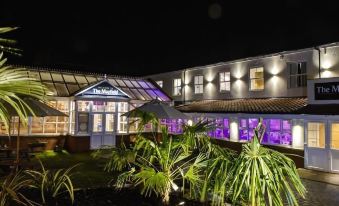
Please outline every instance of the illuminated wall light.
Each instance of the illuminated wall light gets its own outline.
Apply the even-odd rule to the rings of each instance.
[[[239,131],[238,122],[236,118],[232,119],[231,118],[230,127],[230,140],[233,141],[238,141],[239,137],[239,133],[238,133]]]
[[[301,120],[299,123],[298,123],[294,121],[294,124],[292,128],[292,144],[294,148],[303,148],[304,146],[304,128]]]
[[[328,78],[332,76],[332,72],[328,70],[326,70],[322,72],[321,76],[325,78]]]
[[[193,125],[193,122],[190,118],[187,122],[188,125],[191,126]]]
[[[328,69],[331,68],[331,62],[329,60],[325,60],[322,64],[322,68],[324,69]]]

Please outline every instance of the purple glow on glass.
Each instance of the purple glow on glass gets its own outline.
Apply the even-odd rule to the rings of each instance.
[[[279,119],[271,119],[270,122],[270,130],[273,131],[280,131],[281,127],[281,120]]]
[[[245,119],[241,119],[240,122],[240,127],[246,128],[247,126],[247,120]]]
[[[159,98],[160,96],[161,100],[165,101],[169,101],[170,100],[169,97],[162,92],[158,89],[154,89],[156,90],[152,90],[158,95]]]
[[[270,131],[269,136],[270,143],[275,144],[280,144],[280,132],[271,132]]]
[[[292,137],[291,132],[286,132],[282,133],[281,138],[281,142],[279,143],[286,145],[291,145],[292,143]]]
[[[134,86],[134,87],[139,88],[140,88],[140,86],[136,81],[132,80],[131,81]]]
[[[291,130],[291,124],[289,120],[283,120],[283,130]]]
[[[149,86],[143,81],[139,80],[138,83],[145,89],[149,88]]]
[[[269,143],[269,140],[268,142],[269,138],[268,139],[269,136],[267,132],[265,132],[263,136],[263,138],[261,142],[264,143]]]
[[[259,120],[257,119],[249,119],[249,128],[255,128],[258,124]]]
[[[240,129],[240,135],[239,139],[242,140],[246,140],[247,142],[248,138],[248,130],[246,129]]]
[[[224,128],[229,128],[229,120],[227,119],[222,120],[224,121]]]
[[[223,136],[224,138],[229,140],[230,138],[230,130],[228,128],[224,128],[223,131]]]
[[[153,99],[157,99],[157,95],[151,90],[146,90],[146,91],[152,98]]]
[[[153,88],[157,88],[150,82],[146,81],[146,82],[149,87],[155,89]]]

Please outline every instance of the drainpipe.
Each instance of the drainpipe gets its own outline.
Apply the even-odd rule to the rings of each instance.
[[[184,69],[183,82],[183,104],[187,103],[186,102],[185,96],[186,90],[186,83],[185,85],[186,81],[185,82],[186,78],[186,69]]]
[[[315,47],[315,51],[316,49],[318,51],[318,55],[319,61],[318,59],[319,63],[319,67],[318,70],[319,75],[319,79],[321,79],[321,52],[319,47]]]

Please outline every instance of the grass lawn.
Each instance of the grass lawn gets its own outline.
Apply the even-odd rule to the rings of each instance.
[[[73,169],[74,175],[72,179],[74,184],[75,188],[85,188],[102,187],[106,187],[112,178],[115,177],[114,173],[108,173],[103,171],[105,161],[101,159],[100,160],[92,158],[90,152],[83,153],[71,154],[66,151],[59,152],[49,151],[44,151],[46,152],[39,153],[31,160],[35,168],[39,168],[39,163],[38,158],[42,161],[46,169],[55,169],[68,168],[73,166],[79,164],[76,168]]]

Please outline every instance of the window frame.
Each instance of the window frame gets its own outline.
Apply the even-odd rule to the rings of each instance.
[[[181,96],[182,94],[182,90],[181,92],[182,88],[182,79],[180,78],[174,78],[173,81],[173,88],[172,86],[173,91],[172,92],[173,96]],[[175,84],[177,83],[175,82],[180,82],[180,85],[179,86]],[[178,93],[175,93],[175,92],[177,88]],[[178,81],[179,80],[181,81]]]
[[[261,66],[259,65],[257,66],[253,66],[249,67],[249,91],[264,91],[265,87],[265,68],[262,64]],[[263,72],[262,70],[263,73],[262,78],[251,78],[251,71],[252,69],[256,69],[256,70],[260,68],[262,68]],[[251,85],[252,85],[252,80],[259,80],[262,79],[263,81],[263,88],[261,89],[253,89]]]
[[[287,62],[288,76],[288,88],[303,88],[307,87],[307,62],[305,61],[302,61],[298,62]],[[300,64],[305,64],[305,73],[298,73]],[[296,74],[292,74],[291,69],[293,68],[289,65],[294,65],[292,64],[296,64],[296,70],[297,68]],[[291,85],[292,81],[291,82],[292,77],[295,77],[297,81],[296,80],[295,85]],[[298,79],[300,78],[301,83],[302,83],[300,87],[298,84]],[[302,70],[302,66],[300,66],[300,71]],[[304,80],[303,81],[303,76],[306,79]]]
[[[203,94],[204,92],[204,76],[202,75],[197,75],[195,76],[194,77],[194,94]],[[199,91],[197,93],[197,89],[196,85],[197,86],[199,87]],[[201,83],[200,81],[201,79]]]
[[[231,72],[229,71],[227,72],[219,72],[219,92],[222,93],[226,93],[231,91]],[[222,83],[229,84],[229,90],[221,90],[222,87],[221,86]],[[230,80],[226,81],[225,74],[227,73],[229,73],[229,79]],[[221,81],[221,74],[224,74],[224,76],[223,81]]]

